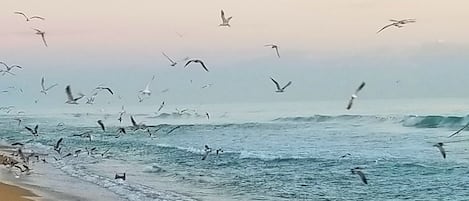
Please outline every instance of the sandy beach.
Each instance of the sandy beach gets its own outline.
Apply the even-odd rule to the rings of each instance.
[[[2,196],[1,200],[12,201],[32,201],[36,200],[37,196],[30,191],[26,189],[16,186],[3,183],[0,183],[0,195]]]

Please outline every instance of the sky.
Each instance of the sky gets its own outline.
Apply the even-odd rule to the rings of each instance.
[[[16,92],[0,93],[0,106],[8,104],[30,105],[39,99],[40,104],[49,105],[65,102],[64,86],[71,85],[74,92],[89,94],[94,87],[100,84],[109,86],[124,99],[102,94],[96,104],[113,103],[138,104],[137,95],[154,74],[156,78],[151,86],[152,96],[142,104],[157,104],[164,100],[171,103],[198,104],[248,102],[339,100],[346,102],[357,86],[364,80],[367,84],[359,98],[366,99],[468,97],[469,76],[469,23],[468,0],[441,1],[437,0],[323,0],[240,0],[236,1],[218,0],[175,0],[171,1],[149,0],[130,1],[126,0],[77,1],[67,0],[3,0],[0,9],[0,61],[23,66],[22,70],[15,69],[16,76],[0,76],[0,89],[16,86],[23,89],[23,93]],[[202,59],[211,72],[205,72],[195,64],[184,69],[182,60],[175,68],[161,55],[162,50],[177,61],[185,57]],[[401,19],[414,18],[418,21],[401,28],[390,28],[379,34],[375,32],[388,23],[390,19]],[[291,80],[293,84],[282,94],[277,94],[269,77],[273,77],[283,84]],[[46,96],[40,94],[40,80],[44,75],[47,84],[60,84]],[[230,27],[219,27],[221,8],[229,16],[233,16]],[[12,13],[16,11],[22,11],[29,15],[38,15],[47,19],[27,22],[20,16]],[[39,36],[35,35],[32,27],[45,31],[49,47],[44,47]],[[281,58],[276,58],[274,50],[263,46],[271,43],[278,44]],[[209,83],[214,85],[204,89],[200,87]],[[165,89],[170,89],[165,93],[160,93]]]

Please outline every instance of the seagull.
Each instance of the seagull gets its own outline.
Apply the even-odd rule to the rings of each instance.
[[[99,124],[103,131],[105,131],[105,127],[103,122],[101,121],[103,120],[98,120],[97,123]]]
[[[55,146],[54,145],[54,150],[58,152],[60,154],[61,149],[60,145],[63,140],[63,138],[60,138],[57,142]]]
[[[174,66],[173,67],[177,65],[177,62],[174,61],[168,56],[163,52],[162,53],[170,62],[171,63],[170,66]]]
[[[67,85],[65,89],[67,95],[67,99],[69,99],[65,102],[68,104],[78,104],[78,102],[76,102],[85,96],[83,94],[79,94],[80,96],[76,98],[73,97],[71,90],[70,85]]]
[[[84,138],[88,138],[90,142],[92,140],[93,136],[91,135],[92,131],[86,131],[86,132],[79,134],[75,134],[71,136],[78,136]]]
[[[278,49],[278,45],[272,44],[263,45],[266,47],[270,47],[276,50],[276,55],[277,53],[278,58],[280,58],[279,50]]]
[[[202,159],[200,160],[205,160],[208,156],[209,153],[213,151],[212,150],[209,146],[208,148],[208,145],[205,145],[204,152],[205,152]]]
[[[38,136],[38,125],[37,125],[33,128],[35,129],[33,129],[29,127],[25,126],[25,130],[26,129],[31,132],[32,135],[34,136]]]
[[[350,153],[347,153],[343,155],[339,158],[344,158],[348,156],[352,156],[351,155]]]
[[[274,83],[276,85],[277,91],[275,92],[280,93],[284,92],[284,91],[288,86],[292,84],[292,81],[289,81],[285,86],[281,87],[280,86],[278,82],[271,77],[270,78]]]
[[[130,117],[133,128],[135,130],[145,129],[146,127],[146,125],[141,123],[137,124],[135,120],[132,115]]]
[[[18,125],[19,127],[22,121],[22,119],[18,118],[14,118],[14,120],[18,121]]]
[[[122,117],[126,112],[124,106],[125,105],[122,105],[121,110],[119,113],[119,118],[118,119],[121,124],[122,122]]]
[[[367,184],[367,180],[364,174],[361,170],[363,168],[358,167],[354,167],[356,168],[351,169],[352,174],[358,174],[360,177],[361,181],[365,184]]]
[[[184,67],[187,67],[191,62],[192,64],[192,62],[201,64],[201,65],[204,69],[206,72],[210,72],[209,71],[205,65],[202,60],[196,59],[192,59],[190,60],[186,63]]]
[[[48,46],[46,41],[45,38],[45,32],[38,29],[32,29],[36,31],[36,34],[41,36],[45,46],[47,47]]]
[[[156,114],[159,113],[164,106],[165,104],[164,100],[159,107],[156,112]]]
[[[207,118],[208,119],[210,119],[210,116],[208,112],[206,112],[205,115]]]
[[[146,95],[150,96],[151,95],[150,86],[151,82],[155,79],[155,76],[153,75],[152,79],[149,81],[145,87],[146,88],[140,91],[142,95]],[[144,100],[142,98],[142,101],[138,101],[141,102]]]
[[[126,179],[126,173],[118,174],[117,172],[115,175],[115,179],[121,179],[125,181]]]
[[[358,88],[356,90],[354,94],[352,94],[351,99],[350,99],[346,109],[349,110],[352,108],[353,103],[354,99],[355,99],[359,96],[357,96],[358,92],[362,90],[365,85],[365,82],[362,82]]]
[[[440,142],[441,143],[438,143],[434,145],[433,146],[438,148],[442,155],[445,160],[446,156],[446,153],[444,148],[443,147],[444,144]]]
[[[22,12],[16,11],[18,12],[14,12],[14,14],[18,14],[24,16],[25,20],[28,21],[33,20],[31,19],[36,19],[45,20],[45,18],[39,16],[35,16],[29,17],[25,14]]]
[[[469,126],[469,121],[465,126],[455,132],[449,136],[447,137],[452,137],[457,134],[464,130],[465,129]]]
[[[58,85],[57,83],[50,86],[46,88],[45,86],[45,82],[44,77],[42,77],[41,82],[41,88],[42,88],[40,92],[46,95],[47,95],[47,91]]]
[[[218,153],[223,153],[223,150],[220,148],[216,150],[216,155],[220,154]]]
[[[114,92],[108,87],[103,86],[99,86],[94,89],[99,90],[106,90],[112,95],[114,95]]]
[[[221,10],[221,14],[222,24],[218,25],[221,26],[225,26],[230,27],[229,21],[233,18],[231,17],[225,18],[225,14],[223,10]]]
[[[4,65],[6,68],[6,70],[0,70],[1,73],[2,71],[2,75],[5,75],[7,73],[12,75],[16,75],[14,73],[10,72],[13,68],[17,68],[21,69],[24,68],[18,65],[13,65],[9,66],[5,63],[4,62],[0,62],[0,64]]]
[[[402,26],[408,23],[415,23],[416,21],[416,19],[410,19],[398,20],[394,20],[392,19],[390,20],[392,23],[385,26],[378,31],[377,30],[377,34],[384,30],[384,29],[394,26],[400,28],[404,27]]]

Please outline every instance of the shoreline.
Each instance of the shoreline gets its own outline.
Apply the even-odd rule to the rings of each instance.
[[[9,184],[1,182],[0,183],[0,194],[2,197],[2,199],[5,199],[9,201],[41,201],[40,197],[34,193],[30,190],[17,185]]]

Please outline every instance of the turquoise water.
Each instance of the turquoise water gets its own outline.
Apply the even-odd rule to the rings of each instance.
[[[463,112],[468,107],[463,104],[458,108],[444,104],[435,104],[426,111],[424,105],[415,106],[403,104],[399,106],[376,102],[368,111],[356,109],[357,113],[346,113],[340,107],[325,115],[327,107],[341,104],[337,102],[320,105],[262,104],[244,104],[229,108],[225,105],[209,106],[199,106],[197,110],[184,115],[177,115],[167,108],[163,113],[167,115],[139,112],[134,113],[136,120],[158,126],[150,129],[154,134],[150,137],[146,131],[132,131],[128,128],[128,134],[116,138],[116,128],[129,126],[129,110],[121,125],[117,120],[118,106],[115,113],[83,112],[60,113],[43,115],[36,114],[0,115],[1,138],[7,142],[28,141],[25,149],[48,154],[47,160],[56,168],[82,180],[105,188],[128,200],[155,200],[162,199],[161,191],[175,193],[166,195],[167,200],[384,200],[467,200],[469,183],[469,159],[466,140],[469,133],[463,132],[453,138],[446,137],[467,123],[469,119]],[[59,157],[53,150],[52,146],[60,137],[64,137],[63,146],[64,154],[75,150],[96,147],[96,153],[91,155],[84,154],[55,161],[52,156]],[[350,168],[361,167],[368,179],[368,185],[363,184],[357,175],[351,174]],[[221,154],[210,153],[206,160],[201,160],[204,153],[204,145],[225,150]],[[125,184],[120,184],[113,179],[115,172],[127,172],[128,178]],[[39,137],[34,138],[22,127],[39,125]],[[444,142],[448,157],[444,160],[436,147],[432,145],[438,142]],[[90,130],[94,138],[91,142],[84,138],[71,136]],[[95,122],[101,118],[107,126],[106,132],[102,131]],[[203,113],[211,108],[211,119],[206,119]],[[22,125],[18,127],[14,117],[23,118]],[[110,152],[103,157],[99,154],[110,148]],[[315,112],[304,108],[317,108]],[[56,126],[62,121],[65,126]],[[180,127],[168,134],[174,127]],[[409,108],[408,113],[402,108]]]

